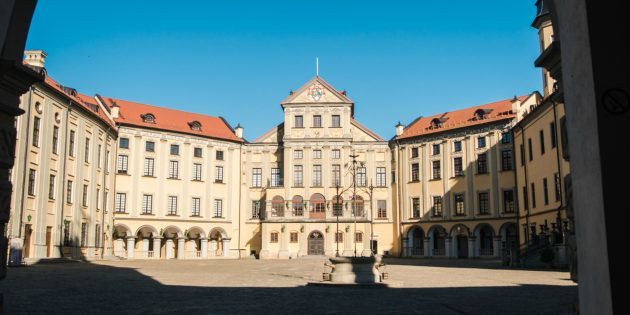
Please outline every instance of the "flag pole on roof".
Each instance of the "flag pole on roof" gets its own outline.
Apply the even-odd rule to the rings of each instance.
[[[317,56],[316,58],[316,75],[318,78],[319,68],[319,60]]]

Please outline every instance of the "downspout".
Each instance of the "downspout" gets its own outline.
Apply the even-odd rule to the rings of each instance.
[[[564,206],[564,203],[562,191],[562,178],[561,174],[560,147],[560,143],[558,140],[558,129],[560,126],[556,123],[558,122],[557,117],[557,112],[556,107],[557,103],[553,99],[549,98],[552,103],[554,118],[554,124],[555,128],[553,136],[555,140],[556,148],[557,167],[558,173],[558,187],[557,188],[559,193],[560,201],[560,205],[557,209],[557,218],[556,218],[560,235],[562,235],[561,210]],[[555,187],[555,181],[554,184]]]
[[[241,210],[242,200],[242,169],[241,171],[242,165],[242,155],[243,145],[242,143],[240,144],[239,161],[238,169],[239,175],[239,183],[238,181],[239,189],[239,205],[238,210],[239,208],[238,215],[238,256],[240,260],[241,258],[241,228],[242,230],[241,224],[242,208]]]
[[[403,257],[404,253],[403,231],[402,216],[402,210],[400,205],[401,203],[402,188],[401,179],[402,174],[401,167],[402,163],[400,160],[400,144],[399,140],[395,140],[396,146],[395,152],[396,154],[396,163],[397,175],[396,173],[397,196],[396,200],[398,216],[399,226],[399,247],[400,245],[399,257]]]
[[[28,165],[28,158],[25,157],[23,163],[23,169],[24,175],[22,178],[22,188],[23,190],[21,196],[20,212],[19,221],[18,234],[18,238],[22,238],[22,234],[23,216],[25,206],[24,201],[25,203],[25,195],[27,194],[27,190],[23,189],[26,187],[26,178],[28,175],[27,167]],[[29,151],[30,129],[31,117],[32,105],[32,101],[33,85],[29,90],[28,111],[25,141],[25,151],[27,152]]]
[[[514,196],[516,197],[515,208],[516,213],[515,218],[517,242],[515,257],[520,257],[520,243],[519,234],[520,236],[519,229],[520,229],[519,222],[519,218],[520,212],[518,200],[518,173],[516,169],[517,164],[515,160],[514,185]],[[514,152],[516,159],[516,147],[514,129],[511,130],[512,142],[512,148],[513,148],[512,152]],[[506,232],[506,242],[507,240],[507,230]],[[522,132],[522,126],[521,128],[521,134]],[[511,263],[516,263],[515,261]]]
[[[67,200],[66,201],[67,193],[67,165],[68,153],[67,155],[68,147],[68,143],[65,141],[68,141],[69,127],[69,115],[72,110],[71,107],[71,101],[68,102],[68,107],[66,111],[65,124],[65,132],[63,154],[63,162],[62,166],[63,174],[63,178],[61,186],[62,188],[61,209],[60,214],[60,232],[65,228],[64,224],[64,212]],[[63,256],[63,233],[60,233],[59,241],[60,241],[59,245],[61,250],[60,256]]]
[[[105,241],[104,237],[101,239],[102,236],[105,235],[105,217],[107,201],[105,197],[102,198],[102,209],[101,232],[100,230],[101,235],[97,235],[101,241],[101,259],[103,259],[105,255]],[[104,162],[102,174],[103,172],[103,192],[107,191],[106,190],[107,165],[109,162],[109,158]],[[108,125],[107,130],[105,134],[106,138],[105,139],[105,152],[107,152],[107,146],[109,138],[109,131],[111,130],[111,126]],[[108,195],[109,198],[109,194]]]
[[[525,191],[528,193],[523,196],[524,200],[524,204],[527,204],[527,208],[523,210],[525,210],[525,218],[526,224],[525,239],[528,250],[530,246],[529,237],[529,216],[530,204],[525,198],[529,199],[529,189],[528,185],[529,183],[528,178],[527,163],[527,159],[525,155],[525,148],[530,148],[525,145],[524,130],[522,126],[520,126],[521,131],[521,135],[523,146],[522,155],[524,163],[523,162],[524,167],[525,183]]]

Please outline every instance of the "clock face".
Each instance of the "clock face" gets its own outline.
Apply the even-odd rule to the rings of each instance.
[[[310,94],[314,101],[319,101],[324,94],[324,89],[318,84],[316,84],[311,87],[310,91],[309,95]]]

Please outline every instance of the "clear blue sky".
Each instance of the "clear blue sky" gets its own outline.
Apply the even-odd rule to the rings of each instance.
[[[386,139],[390,138],[398,121],[407,124],[420,115],[425,116],[529,93],[540,88],[540,72],[532,64],[538,54],[537,32],[530,25],[535,13],[534,0],[518,1],[493,0],[415,1],[271,1],[84,1],[40,0],[34,16],[26,49],[43,49],[49,54],[46,64],[48,73],[63,84],[88,94],[99,94],[155,105],[225,117],[233,126],[240,122],[245,128],[245,138],[252,140],[283,120],[279,102],[315,75],[315,57],[320,57],[320,75],[338,89],[345,89],[356,105],[355,118]]]

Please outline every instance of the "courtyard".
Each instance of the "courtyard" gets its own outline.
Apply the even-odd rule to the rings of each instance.
[[[570,280],[567,272],[544,270],[520,270],[503,268],[498,261],[480,260],[426,260],[386,259],[389,287],[333,287],[308,285],[309,281],[320,281],[326,259],[321,256],[289,260],[130,260],[43,264],[10,269],[1,289],[4,296],[4,313],[10,314],[174,314],[292,313],[343,314],[347,313],[486,314],[570,314],[577,297],[577,286]]]

